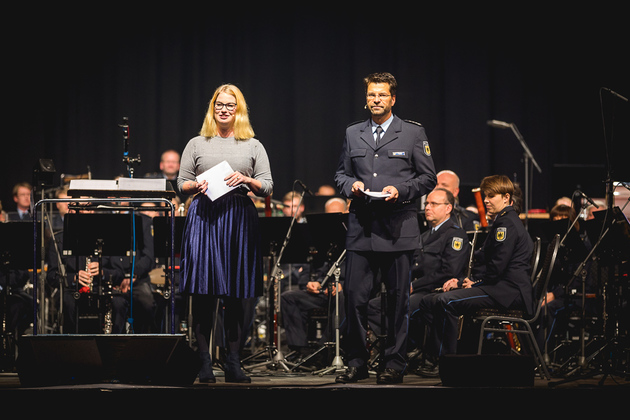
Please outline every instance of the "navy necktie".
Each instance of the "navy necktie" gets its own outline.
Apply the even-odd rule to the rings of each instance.
[[[377,147],[381,138],[383,130],[381,126],[378,126],[376,129],[376,136],[375,143]]]

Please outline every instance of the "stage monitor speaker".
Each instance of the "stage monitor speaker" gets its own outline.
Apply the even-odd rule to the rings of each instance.
[[[171,385],[185,386],[193,384],[200,367],[199,356],[187,345],[184,335],[169,335],[165,334],[149,335],[83,335],[29,335],[21,337],[17,366],[21,386],[46,386],[114,382],[140,384]]]
[[[534,385],[534,370],[535,366],[533,357],[517,355],[489,355],[466,354],[462,355],[448,355],[441,358],[439,364],[440,377],[444,386],[455,387],[530,387]]]

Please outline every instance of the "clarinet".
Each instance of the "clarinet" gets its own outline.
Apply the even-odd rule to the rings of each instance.
[[[466,274],[465,278],[470,278],[470,277],[474,263],[474,254],[477,238],[477,233],[480,231],[476,230],[475,231],[472,240],[471,244],[471,248],[468,265]],[[439,288],[434,289],[434,292],[444,292],[443,287],[439,287]],[[480,281],[476,281],[472,284],[478,283]]]
[[[83,286],[79,289],[78,293],[90,293],[93,291],[93,281],[92,283],[93,278],[91,274],[90,273],[90,268],[91,260],[90,256],[87,256],[86,259],[85,270],[88,274],[90,282],[88,286]],[[80,298],[78,294],[74,297],[77,299]]]
[[[110,279],[105,283],[103,292],[105,297],[105,310],[103,326],[103,334],[111,334],[113,326],[112,311],[113,308],[112,303],[112,288],[111,275]]]

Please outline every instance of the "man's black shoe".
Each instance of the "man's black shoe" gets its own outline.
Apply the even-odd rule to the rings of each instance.
[[[440,376],[439,371],[439,365],[427,361],[424,365],[419,367],[415,372],[418,375],[427,378],[436,378]]]
[[[395,384],[403,382],[403,373],[391,368],[387,368],[383,371],[378,373],[377,378],[377,384]]]
[[[359,381],[357,380],[366,379],[369,377],[369,373],[367,367],[350,367],[342,374],[336,377],[336,383],[353,383]]]

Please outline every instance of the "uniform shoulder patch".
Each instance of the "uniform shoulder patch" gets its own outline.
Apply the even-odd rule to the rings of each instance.
[[[431,150],[429,144],[429,142],[425,140],[424,142],[423,140],[423,151],[426,156],[431,156]]]
[[[507,237],[507,227],[499,227],[496,229],[495,236],[495,240],[499,242],[505,241],[505,240]]]
[[[422,124],[418,122],[411,120],[405,119],[404,121],[409,123],[414,124],[418,126],[422,127]]]
[[[462,249],[463,245],[463,239],[459,237],[453,237],[452,240],[451,245],[452,249],[456,251],[460,251]]]

